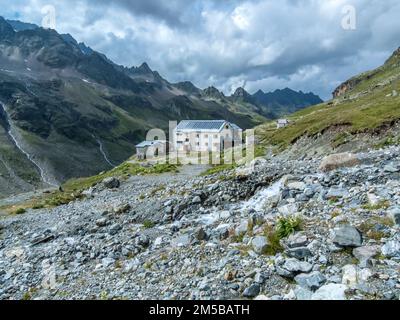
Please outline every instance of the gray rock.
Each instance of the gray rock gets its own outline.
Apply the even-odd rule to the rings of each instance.
[[[353,253],[354,257],[358,259],[360,263],[361,266],[366,267],[369,263],[372,258],[378,254],[380,250],[380,246],[362,246],[364,247],[360,247],[353,249]]]
[[[390,173],[394,173],[399,172],[399,169],[398,168],[393,166],[394,165],[388,164],[390,165],[386,165],[383,170],[386,172]]]
[[[342,198],[346,198],[349,196],[349,192],[346,189],[342,188],[331,188],[326,195],[326,198],[329,199]]]
[[[312,256],[312,254],[310,250],[306,247],[296,247],[298,248],[293,248],[286,250],[287,255],[290,257],[295,258],[301,260],[306,258]]]
[[[315,271],[308,274],[300,274],[298,275],[294,278],[298,285],[300,285],[300,286],[311,290],[314,291],[321,287],[326,281],[326,277],[321,273],[317,271]]]
[[[390,241],[389,241],[384,245],[382,246],[381,251],[384,256],[389,258],[396,257],[400,257],[400,241],[392,240]]]
[[[287,187],[290,189],[296,190],[303,191],[306,187],[305,183],[300,181],[294,181],[296,182],[291,182],[287,184]]]
[[[388,211],[389,216],[390,216],[395,224],[400,226],[400,207],[396,207],[389,210]]]
[[[299,232],[292,234],[288,237],[287,242],[289,248],[293,248],[302,247],[306,246],[308,242],[308,239],[305,233],[303,232]]]
[[[347,286],[342,284],[328,284],[326,285],[325,285],[320,288],[312,295],[311,300],[346,300],[346,294]]]
[[[101,218],[97,220],[95,221],[97,222],[95,222],[97,226],[102,227],[106,226],[107,224],[107,218]]]
[[[345,225],[335,228],[333,231],[333,243],[334,243],[342,247],[358,247],[362,245],[362,237],[359,231],[355,228],[349,225]]]
[[[254,251],[259,254],[263,254],[268,248],[269,244],[267,238],[263,236],[257,236],[252,239],[252,246]]]
[[[288,216],[296,214],[298,211],[298,206],[296,203],[292,203],[290,204],[284,205],[279,207],[278,209],[279,213],[285,216]]]
[[[260,292],[260,285],[258,284],[252,284],[250,287],[246,288],[243,292],[243,297],[249,298],[253,298],[257,296]]]
[[[315,193],[314,189],[308,187],[308,189],[307,187],[304,191],[304,195],[308,197],[308,198],[312,198],[313,197]]]
[[[103,267],[106,268],[107,268],[115,264],[115,259],[111,258],[103,258],[101,261]]]
[[[148,236],[142,234],[135,238],[135,245],[143,247],[147,247],[150,243],[150,240]]]
[[[122,226],[121,225],[116,223],[117,224],[112,224],[114,225],[110,226],[109,230],[109,234],[111,235],[115,235],[116,234],[121,230],[122,230]]]
[[[248,224],[249,226],[248,220],[246,220],[242,222],[241,223],[235,230],[235,234],[236,236],[240,236],[246,234],[248,229]]]
[[[321,163],[319,167],[320,170],[325,172],[333,170],[344,167],[352,167],[357,165],[361,162],[360,161],[356,155],[351,153],[341,153],[337,154],[333,154],[324,158]]]
[[[208,237],[208,236],[205,230],[201,227],[197,229],[194,234],[195,239],[199,240],[200,241],[206,240]]]
[[[311,299],[313,292],[305,288],[300,286],[296,286],[295,290],[294,288],[294,293],[296,297],[297,300],[311,300]]]
[[[130,204],[126,203],[122,203],[117,205],[113,208],[113,211],[117,214],[121,214],[129,211],[131,208]]]
[[[103,180],[102,183],[105,188],[112,189],[119,188],[120,184],[120,182],[117,178],[113,177],[108,177]]]
[[[216,236],[219,240],[224,240],[228,238],[229,236],[229,226],[225,225],[221,225],[217,227],[214,232]]]
[[[276,270],[277,274],[281,276],[281,277],[288,278],[292,278],[296,275],[292,274],[294,273],[285,269],[280,266],[276,266]]]
[[[192,203],[194,204],[198,204],[202,202],[201,197],[200,196],[196,196],[192,199]]]
[[[289,258],[288,260],[287,258],[282,266],[282,268],[292,273],[292,274],[301,273],[307,273],[311,271],[313,267],[313,265],[307,262],[296,260],[298,259],[293,258]]]
[[[173,244],[179,247],[182,247],[187,246],[191,243],[191,239],[190,239],[189,235],[185,234],[179,236],[173,240]]]

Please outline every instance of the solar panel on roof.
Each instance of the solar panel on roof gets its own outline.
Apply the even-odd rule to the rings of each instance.
[[[221,128],[224,125],[225,121],[223,120],[183,120],[185,121],[181,121],[177,127],[178,130],[217,130]]]

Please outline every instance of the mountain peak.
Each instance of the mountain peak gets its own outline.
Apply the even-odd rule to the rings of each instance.
[[[152,73],[152,71],[148,64],[145,62],[144,62],[136,69],[139,71],[143,73]]]
[[[9,19],[5,20],[11,25],[16,32],[28,30],[34,30],[39,28],[39,26],[35,24],[30,23],[26,23],[18,20],[7,20]]]
[[[242,87],[238,87],[240,88],[237,88],[232,96],[232,97],[241,98],[245,98],[250,96],[250,94]]]
[[[0,40],[3,39],[8,39],[14,36],[15,33],[13,28],[4,18],[0,16]]]
[[[213,86],[211,86],[203,90],[203,94],[208,97],[213,98],[220,99],[224,98],[224,94],[221,92],[216,88]]]

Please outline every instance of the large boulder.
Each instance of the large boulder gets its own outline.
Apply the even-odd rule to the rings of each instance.
[[[346,295],[345,293],[347,289],[347,286],[343,284],[332,284],[332,283],[323,286],[316,291],[312,296],[311,299],[314,300],[346,300]]]
[[[360,161],[356,155],[351,153],[341,153],[337,154],[333,154],[328,156],[323,159],[319,167],[320,170],[326,172],[340,168],[345,167],[350,167],[358,165]]]
[[[362,244],[362,236],[361,234],[356,228],[349,225],[345,225],[338,227],[333,230],[333,237],[332,242],[342,247],[360,247]]]
[[[294,278],[297,274],[304,273],[308,273],[312,270],[313,266],[313,265],[305,261],[300,261],[294,258],[288,258],[290,259],[286,259],[282,266],[276,266],[277,272],[280,276],[287,278]]]
[[[120,182],[117,178],[113,177],[108,177],[103,180],[102,183],[105,188],[112,189],[119,188],[120,184]]]
[[[260,292],[260,285],[258,284],[254,284],[244,290],[243,295],[243,297],[249,298],[253,298],[257,296]]]
[[[326,277],[321,273],[317,271],[315,271],[308,274],[300,274],[295,277],[295,280],[298,285],[304,288],[309,289],[313,291],[316,290],[322,286],[326,281]]]

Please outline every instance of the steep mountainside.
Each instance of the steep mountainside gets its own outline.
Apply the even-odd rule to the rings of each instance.
[[[179,120],[191,118],[214,119],[223,118],[236,123],[243,128],[248,128],[265,121],[265,117],[257,113],[257,109],[226,100],[222,101],[208,96],[189,82],[171,84],[146,64],[136,67],[128,68],[117,65],[101,54],[78,42],[69,34],[60,35],[55,31],[16,21],[8,22],[0,17],[0,141],[0,195],[30,190],[39,185],[55,185],[72,177],[92,175],[123,161],[134,153],[134,145],[144,138],[147,131],[152,128],[168,129],[168,120]]]
[[[273,92],[264,93],[262,90],[257,91],[252,97],[255,103],[262,106],[265,115],[269,118],[275,118],[295,112],[306,107],[322,103],[323,102],[320,97],[312,93],[304,93],[301,91],[297,92],[288,88],[281,90],[276,90]]]
[[[284,109],[281,104],[271,104],[267,101],[258,101],[240,87],[230,98],[212,86],[202,91],[190,82],[170,83],[145,63],[138,67],[129,68],[115,64],[104,55],[77,41],[70,34],[59,34],[55,31],[18,21],[6,20],[0,17],[0,141],[0,196],[17,192],[33,190],[36,186],[56,185],[70,178],[95,174],[123,161],[134,153],[134,145],[144,139],[147,131],[152,128],[167,129],[169,120],[196,119],[225,119],[245,128],[249,128],[281,115]],[[291,102],[287,106],[299,105],[298,101]]]
[[[400,49],[397,49],[387,61],[380,67],[374,70],[363,73],[346,81],[333,92],[333,100],[297,112],[289,117],[291,124],[285,128],[276,130],[274,123],[270,122],[259,127],[257,131],[262,141],[266,144],[274,144],[283,147],[295,142],[302,137],[315,137],[320,133],[335,129],[336,133],[329,138],[331,143],[334,148],[351,141],[354,141],[357,134],[364,133],[374,134],[383,133],[382,144],[395,143],[396,137],[386,136],[387,130],[380,130],[392,126],[400,120]]]

